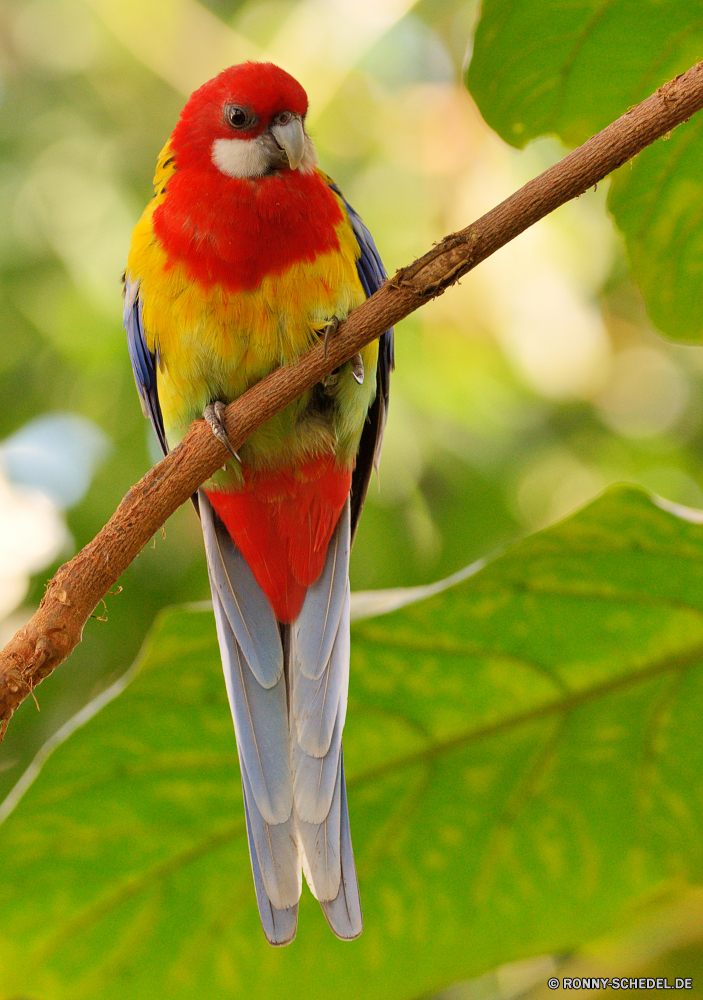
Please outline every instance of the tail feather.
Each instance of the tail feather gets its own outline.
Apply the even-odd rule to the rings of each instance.
[[[350,505],[347,499],[329,546],[325,564],[319,580],[308,589],[302,609],[293,629],[291,688],[292,713],[298,742],[307,755],[325,757],[329,751],[341,700],[342,726],[346,709],[346,695],[348,687],[350,650],[349,619],[350,599],[348,573],[350,542]]]
[[[318,680],[312,681],[306,678],[298,668],[292,671],[291,707],[297,740],[306,754],[316,757],[323,757],[329,752],[337,718],[341,708],[342,719],[346,713],[346,693],[348,688],[350,644],[349,633],[349,601],[345,605],[345,611],[327,667]],[[294,643],[293,658],[296,651]]]
[[[267,895],[273,907],[277,909],[288,909],[296,905],[300,897],[302,885],[301,874],[301,862],[295,820],[293,814],[284,823],[270,824],[265,821],[258,808],[251,790],[246,768],[242,767],[242,774],[245,803],[251,835]]]
[[[341,762],[338,758],[334,791],[327,814],[322,822],[312,823],[305,822],[294,810],[302,851],[302,857],[306,878],[313,894],[320,901],[333,900],[339,893],[341,874],[340,842],[341,832]]]
[[[305,753],[292,733],[292,759],[295,805],[297,814],[307,823],[322,823],[330,810],[337,782],[338,766],[344,720],[344,713],[338,711],[329,750],[324,757],[315,757]]]
[[[286,681],[282,672],[275,686],[265,688],[257,679],[245,657],[232,623],[237,617],[226,613],[232,602],[221,595],[214,577],[214,572],[210,570],[214,609],[226,683],[241,756],[249,778],[254,799],[265,820],[271,824],[284,823],[292,814],[292,785],[289,756],[289,731],[288,727]],[[203,524],[208,567],[221,563],[234,571],[238,554],[228,535],[216,532],[214,512],[201,490],[200,507]],[[277,627],[271,639],[281,648],[280,636]]]
[[[344,772],[343,756],[340,760],[341,782],[341,801],[340,805],[341,819],[341,876],[339,892],[332,902],[319,901],[332,932],[341,940],[351,940],[359,936],[363,929],[363,921],[350,833]]]
[[[341,743],[347,705],[350,646],[349,632],[350,602],[348,575],[350,508],[348,500],[329,546],[325,567],[318,582],[308,589],[303,607],[295,626],[290,658],[292,760],[294,777],[294,808],[305,876],[313,893],[320,902],[334,933],[349,940],[362,932],[361,912],[347,816]],[[309,652],[322,649],[326,658],[322,670]],[[329,635],[334,635],[333,643],[329,646]]]
[[[330,541],[326,558],[320,577],[308,588],[305,600],[294,627],[296,653],[299,669],[303,676],[310,680],[318,680],[327,667],[335,642],[348,588],[348,574],[350,546],[350,527],[349,504],[348,500],[340,515],[337,527]]]
[[[283,671],[283,652],[279,638],[277,622],[270,604],[254,577],[253,573],[238,549],[233,545],[225,527],[219,519],[213,516],[211,504],[200,491],[200,504],[210,577],[219,594],[222,605],[246,660],[258,682],[265,688],[270,688],[278,682]]]
[[[249,671],[240,648],[234,636],[223,636],[223,611],[215,601],[215,614],[225,670],[225,678],[242,761],[250,780],[253,796],[266,822],[273,824],[285,822],[290,816],[292,805],[292,785],[289,760],[289,735],[286,717],[286,689],[284,677],[271,690],[259,686]]]
[[[292,942],[296,936],[298,912],[298,904],[286,909],[278,909],[271,903],[264,885],[263,878],[256,851],[251,823],[248,809],[245,801],[245,812],[251,863],[260,918],[265,935],[270,944],[276,946],[283,946]]]

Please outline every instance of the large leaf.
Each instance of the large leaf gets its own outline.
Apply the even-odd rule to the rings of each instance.
[[[282,951],[268,948],[259,929],[245,837],[234,741],[209,611],[181,607],[163,614],[155,628],[135,677],[120,695],[59,746],[0,830],[0,995],[59,1000],[174,1000],[252,998],[413,998],[520,956],[567,951],[621,924],[638,904],[701,879],[703,851],[701,770],[703,766],[703,526],[663,510],[634,487],[618,487],[562,523],[516,545],[481,572],[433,597],[354,626],[351,701],[345,738],[352,823],[367,928],[357,942],[342,945],[330,933],[314,900],[304,892],[297,942]]]
[[[693,65],[703,54],[703,13],[697,0],[516,0],[485,0],[467,81],[486,121],[508,142],[521,147],[538,135],[553,134],[575,147],[654,91],[660,84]],[[699,115],[674,131],[668,142],[661,141],[641,152],[633,166],[625,165],[615,176],[608,202],[618,225],[624,233],[635,276],[643,292],[652,320],[663,332],[678,339],[700,342],[703,336],[703,300],[698,292],[703,276],[703,121]]]

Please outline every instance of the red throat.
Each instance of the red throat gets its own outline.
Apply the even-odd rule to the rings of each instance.
[[[352,470],[340,468],[332,456],[325,456],[295,469],[290,468],[268,473],[244,472],[245,486],[237,492],[206,491],[209,499],[266,595],[279,622],[289,623],[297,619],[308,587],[316,581],[322,571],[329,542],[350,489]]]
[[[182,262],[191,278],[207,288],[217,283],[230,291],[249,290],[258,287],[265,276],[280,275],[296,262],[312,262],[321,254],[338,250],[339,243],[335,228],[343,219],[342,211],[332,191],[318,174],[287,170],[265,177],[253,179],[227,178],[214,169],[199,173],[177,170],[169,181],[165,200],[153,214],[154,231],[172,263]]]

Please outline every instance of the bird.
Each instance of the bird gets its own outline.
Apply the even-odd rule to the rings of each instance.
[[[192,93],[156,163],[154,195],[133,231],[124,278],[124,328],[140,401],[164,455],[178,444],[194,419],[204,418],[228,451],[227,462],[193,498],[201,520],[218,639],[239,756],[250,858],[260,919],[269,944],[286,945],[295,938],[303,873],[334,934],[343,941],[359,937],[363,921],[349,826],[342,743],[349,680],[350,634],[349,554],[371,477],[378,464],[388,406],[389,377],[394,365],[392,328],[262,425],[235,451],[228,439],[222,417],[225,406],[278,366],[293,364],[316,343],[334,337],[339,323],[384,283],[386,275],[372,235],[336,185],[319,167],[315,146],[306,128],[308,100],[305,90],[288,72],[269,62],[247,62],[226,69]]]

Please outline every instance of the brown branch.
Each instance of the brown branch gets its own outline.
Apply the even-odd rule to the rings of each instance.
[[[226,430],[237,449],[257,427],[390,327],[443,291],[514,237],[564,203],[575,198],[703,107],[703,63],[699,63],[649,97],[467,228],[444,239],[440,244],[397,274],[348,318],[331,340],[326,358],[320,343],[293,366],[279,368],[226,408]],[[19,703],[73,650],[92,611],[159,527],[229,457],[202,420],[195,422],[180,445],[132,487],[106,526],[81,552],[58,570],[33,618],[7,645],[0,655],[0,738]]]

